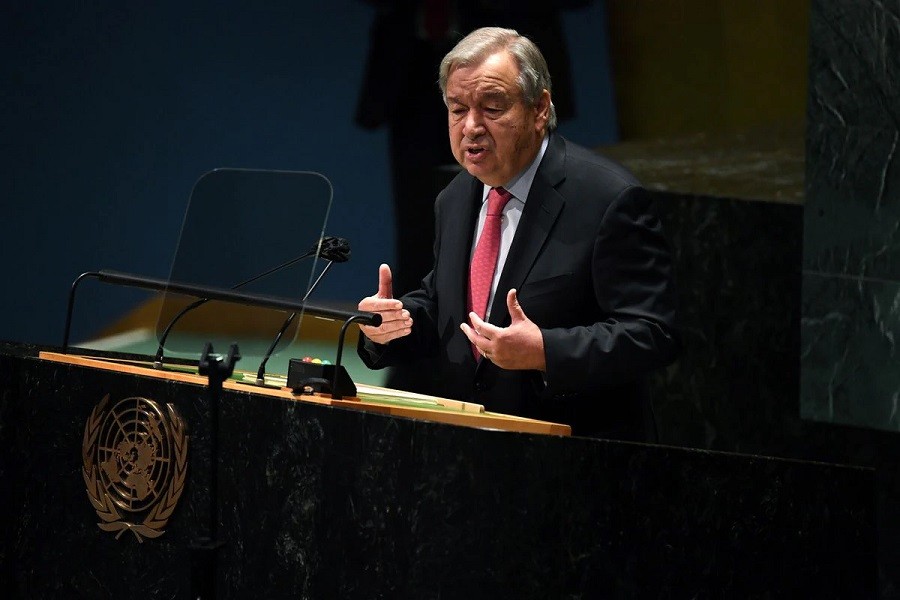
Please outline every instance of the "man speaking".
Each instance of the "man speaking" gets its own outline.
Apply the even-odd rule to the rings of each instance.
[[[434,356],[436,389],[444,396],[483,404],[487,410],[570,424],[575,435],[654,442],[656,433],[646,379],[650,372],[673,362],[679,348],[674,328],[676,302],[671,259],[657,218],[650,213],[650,197],[626,169],[553,133],[556,125],[549,72],[541,52],[531,41],[510,29],[482,28],[465,37],[442,59],[439,83],[447,106],[451,150],[464,170],[439,194],[435,204],[436,230],[434,265],[419,289],[394,300],[389,266],[380,266],[378,292],[358,303],[359,310],[381,313],[381,327],[362,326],[358,353],[369,368],[378,368]]]

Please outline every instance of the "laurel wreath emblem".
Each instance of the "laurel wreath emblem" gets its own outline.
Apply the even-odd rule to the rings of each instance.
[[[165,436],[170,439],[175,460],[168,472],[168,481],[160,482],[153,491],[162,490],[150,506],[143,520],[138,523],[127,520],[123,512],[135,512],[122,506],[114,500],[101,478],[97,461],[97,450],[102,426],[107,415],[106,407],[110,398],[108,393],[93,410],[85,426],[82,449],[83,465],[83,476],[88,497],[101,521],[97,524],[100,529],[109,532],[116,532],[116,540],[126,531],[131,531],[141,544],[145,538],[156,538],[162,535],[183,491],[186,475],[188,439],[184,422],[172,404],[166,404],[168,420],[151,424],[155,434],[161,438]],[[145,399],[136,399],[157,410],[158,406],[155,402]]]

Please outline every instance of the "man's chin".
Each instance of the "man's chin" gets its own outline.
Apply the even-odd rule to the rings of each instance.
[[[493,178],[494,173],[491,169],[487,169],[483,164],[474,164],[467,161],[462,165],[468,173],[483,183],[492,186],[502,185],[502,183],[497,183],[493,182],[495,175]]]

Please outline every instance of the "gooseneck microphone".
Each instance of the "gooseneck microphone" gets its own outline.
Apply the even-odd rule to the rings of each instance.
[[[321,256],[324,249],[329,249],[343,245],[350,247],[346,239],[329,236],[325,236],[314,244],[307,252],[269,269],[266,271],[234,285],[229,289],[237,289],[290,266],[306,258],[313,256]],[[163,367],[164,346],[166,339],[176,323],[189,312],[210,301],[212,299],[204,297],[195,301],[185,307],[170,320],[160,337],[159,344],[154,359],[154,367],[158,369]]]
[[[301,301],[304,303],[322,280],[325,275],[335,263],[347,262],[350,258],[351,254],[349,242],[345,238],[329,237],[323,239],[317,253],[318,257],[328,261],[320,274],[307,291]],[[265,354],[259,366],[257,374],[257,384],[264,385],[265,370],[267,362],[287,329],[298,313],[292,312],[284,322]]]

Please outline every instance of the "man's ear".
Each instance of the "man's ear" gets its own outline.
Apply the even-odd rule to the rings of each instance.
[[[536,112],[536,123],[542,128],[544,128],[549,120],[551,101],[551,96],[549,90],[544,89],[538,99],[535,106]]]

